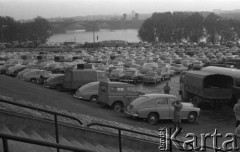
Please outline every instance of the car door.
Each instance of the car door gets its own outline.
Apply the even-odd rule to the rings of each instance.
[[[161,120],[162,119],[169,119],[170,115],[169,108],[169,106],[167,98],[159,98],[157,99],[156,100],[156,109],[159,114]]]

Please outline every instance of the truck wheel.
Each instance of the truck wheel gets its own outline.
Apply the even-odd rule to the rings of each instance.
[[[195,112],[190,112],[188,115],[188,122],[191,123],[195,123],[197,119],[197,116]]]
[[[159,117],[157,113],[150,113],[148,116],[147,120],[149,124],[153,125],[157,123],[159,121]]]
[[[91,96],[90,101],[91,103],[96,104],[98,103],[98,97],[96,96]]]
[[[113,104],[113,107],[114,111],[118,112],[122,112],[123,108],[123,104],[121,102],[117,102]]]

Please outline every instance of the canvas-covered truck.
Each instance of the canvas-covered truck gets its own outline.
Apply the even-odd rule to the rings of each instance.
[[[201,71],[210,72],[219,74],[223,74],[229,76],[231,76],[234,80],[234,84],[232,88],[232,96],[230,105],[234,105],[240,97],[240,69],[238,69],[222,67],[208,66],[209,67],[202,68]]]
[[[108,81],[108,76],[107,78],[106,72],[97,70],[89,69],[80,70],[78,69],[73,69],[71,70],[67,70],[63,79],[63,83],[61,87],[64,89],[71,90],[75,90],[84,85],[91,82],[100,81]]]
[[[206,105],[218,106],[221,106],[223,102],[228,102],[231,100],[232,94],[232,87],[234,83],[234,81],[232,77],[226,75],[220,74],[216,74],[211,72],[199,71],[189,71],[185,73],[185,74],[183,82],[184,86],[184,100],[191,101],[192,99],[193,104],[196,106],[200,106],[206,103],[211,103]]]

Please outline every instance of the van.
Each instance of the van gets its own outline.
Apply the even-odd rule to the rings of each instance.
[[[82,86],[91,82],[100,81],[108,81],[108,76],[107,78],[106,72],[97,70],[89,69],[80,70],[78,69],[73,69],[71,70],[67,70],[64,77],[63,87],[64,89],[75,90]]]
[[[106,105],[111,107],[117,112],[122,112],[123,108],[127,106],[135,99],[140,95],[144,95],[144,93],[137,90],[135,86],[132,84],[125,83],[121,82],[107,82],[101,81],[99,84],[98,100],[100,104],[105,106]]]

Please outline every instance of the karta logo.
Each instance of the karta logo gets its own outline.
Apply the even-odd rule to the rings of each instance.
[[[232,133],[228,133],[224,136],[215,129],[213,134],[207,133],[203,133],[198,136],[196,134],[192,133],[187,133],[185,137],[188,140],[183,141],[176,138],[181,133],[182,129],[176,129],[173,133],[170,127],[169,131],[168,129],[164,127],[159,129],[159,136],[160,138],[159,143],[160,141],[159,150],[162,151],[172,151],[173,148],[175,148],[182,151],[203,151],[210,150],[210,151],[214,150],[215,152],[220,151],[230,151],[234,150],[238,152],[239,148],[237,145],[237,137]],[[207,146],[205,141],[208,139],[212,140],[212,144]],[[221,143],[218,142],[219,138],[223,138],[227,139],[225,140]],[[200,144],[198,143],[199,139],[200,137]]]

